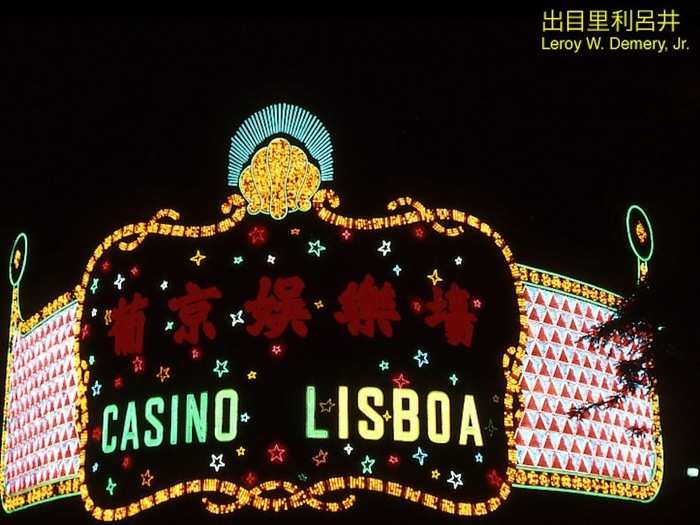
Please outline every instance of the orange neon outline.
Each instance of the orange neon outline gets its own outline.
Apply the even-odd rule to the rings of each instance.
[[[659,493],[663,477],[664,458],[660,416],[660,407],[658,395],[655,391],[649,400],[652,407],[652,433],[654,438],[655,464],[654,473],[650,481],[644,484],[591,475],[551,471],[547,469],[530,468],[518,465],[515,482],[517,486],[529,487],[544,490],[563,491],[618,498],[648,503],[654,500]],[[534,269],[520,265],[520,273],[523,281],[539,287],[547,288],[555,292],[572,295],[615,311],[622,303],[622,296],[576,280],[540,269]]]
[[[327,202],[334,209],[341,202],[333,190],[319,190],[313,197],[313,210],[322,221],[353,229],[383,229],[424,222],[440,234],[447,236],[461,236],[466,225],[491,238],[501,252],[511,273],[519,311],[520,327],[518,339],[504,351],[502,360],[506,385],[504,397],[504,428],[506,432],[508,465],[503,483],[494,496],[484,501],[470,502],[457,502],[396,483],[363,476],[332,477],[300,490],[292,482],[277,480],[264,481],[251,489],[245,489],[229,482],[212,478],[185,481],[150,494],[126,505],[110,508],[96,506],[85,483],[85,466],[89,419],[86,394],[89,377],[88,364],[79,357],[80,331],[85,293],[91,273],[100,257],[115,244],[123,251],[135,250],[148,235],[159,235],[194,238],[211,236],[223,233],[242,222],[246,214],[246,201],[238,194],[230,195],[220,210],[229,216],[217,223],[205,226],[188,226],[161,221],[161,219],[179,220],[179,214],[173,210],[159,210],[150,221],[125,225],[106,237],[95,249],[87,263],[80,284],[76,287],[75,296],[78,301],[74,331],[75,336],[74,354],[80,365],[78,400],[80,447],[80,494],[86,509],[97,519],[108,521],[126,518],[171,499],[191,493],[213,492],[236,497],[233,504],[217,504],[203,498],[204,508],[213,513],[230,512],[248,504],[260,509],[283,510],[304,505],[328,511],[341,510],[352,505],[356,498],[352,494],[339,502],[322,502],[315,496],[341,489],[380,491],[445,512],[461,515],[482,515],[496,510],[509,495],[516,474],[515,435],[514,421],[515,405],[523,406],[519,384],[520,366],[527,338],[527,319],[524,313],[526,307],[518,267],[505,240],[487,224],[462,211],[442,208],[430,209],[407,196],[388,203],[389,212],[401,207],[409,208],[407,212],[376,218],[348,218],[335,214],[323,205]],[[265,498],[264,493],[276,489],[286,490],[291,495],[281,498]],[[445,227],[444,221],[454,222],[455,226]]]

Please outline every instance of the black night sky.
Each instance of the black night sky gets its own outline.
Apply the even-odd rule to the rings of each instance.
[[[697,209],[698,139],[700,70],[697,52],[555,55],[540,51],[541,12],[528,15],[433,19],[334,19],[308,18],[194,19],[5,20],[2,24],[1,146],[2,194],[1,253],[8,253],[16,234],[24,230],[29,238],[29,259],[21,290],[21,306],[26,317],[77,283],[94,246],[121,224],[147,219],[159,208],[176,208],[187,224],[203,224],[219,217],[218,204],[230,193],[225,173],[230,137],[245,117],[273,102],[289,102],[308,109],[324,122],[333,139],[335,176],[332,186],[342,199],[342,209],[354,217],[382,213],[387,202],[401,195],[411,195],[432,207],[460,208],[488,221],[507,238],[518,262],[555,271],[625,294],[635,286],[635,260],[626,240],[624,213],[632,202],[644,207],[652,220],[657,247],[650,269],[677,348],[659,381],[665,456],[664,481],[658,498],[649,504],[517,489],[488,522],[563,523],[651,523],[697,509],[697,481],[686,478],[686,467],[700,465],[697,447],[697,401],[698,338],[695,326],[697,234],[692,226]],[[198,498],[185,499],[133,518],[133,523],[211,521],[341,522],[450,521],[457,519],[391,498],[362,493],[354,509],[334,516],[303,510],[275,516],[247,509],[217,520],[202,510]],[[6,523],[92,522],[77,497],[2,517]],[[697,15],[682,10],[680,34],[700,47]],[[1,311],[0,340],[6,341],[11,288],[5,279]]]

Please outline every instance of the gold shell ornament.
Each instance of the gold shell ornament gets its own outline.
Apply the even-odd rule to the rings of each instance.
[[[282,219],[289,213],[297,210],[308,211],[311,207],[311,199],[320,186],[321,177],[319,169],[311,163],[302,149],[289,143],[286,139],[279,137],[271,140],[268,145],[259,149],[253,156],[249,166],[242,171],[239,182],[239,189],[248,203],[247,209],[250,214],[265,213],[276,219]]]

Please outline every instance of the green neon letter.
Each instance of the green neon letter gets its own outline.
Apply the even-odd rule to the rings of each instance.
[[[228,442],[234,440],[237,434],[238,406],[238,396],[236,391],[232,389],[225,389],[218,392],[215,397],[215,414],[214,431],[216,440],[220,442]],[[229,428],[225,431],[223,430],[224,422],[224,411],[223,404],[227,398],[229,401]]]
[[[102,430],[102,439],[101,444],[103,453],[108,454],[114,452],[117,446],[117,440],[116,436],[109,437],[109,420],[117,421],[118,415],[118,409],[116,405],[112,404],[105,407],[103,413]]]
[[[315,425],[315,415],[316,401],[315,386],[306,386],[306,437],[313,439],[324,439],[328,438],[328,431],[324,429],[317,429]]]
[[[159,419],[153,415],[153,409],[155,408],[157,414],[163,414],[165,409],[165,401],[160,397],[155,397],[147,400],[145,407],[145,420],[151,425],[155,431],[155,438],[154,436],[154,432],[148,429],[144,432],[144,443],[146,447],[157,447],[161,445],[163,440],[163,426]]]
[[[124,425],[120,447],[120,450],[123,451],[127,449],[127,442],[131,440],[131,445],[134,450],[138,450],[139,446],[137,416],[135,401],[130,401],[128,404],[125,416]]]
[[[171,408],[170,431],[170,437],[169,441],[171,445],[176,445],[178,442],[178,416],[179,396],[176,394],[171,397]]]
[[[192,435],[193,427],[197,434],[197,438],[200,443],[205,443],[207,434],[207,421],[208,393],[206,392],[200,393],[199,406],[197,406],[194,394],[188,394],[186,400],[186,416],[185,443],[192,443]]]

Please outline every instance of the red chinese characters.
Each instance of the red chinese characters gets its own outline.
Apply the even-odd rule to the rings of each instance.
[[[338,323],[346,324],[351,335],[356,336],[360,333],[369,337],[374,337],[376,323],[384,336],[390,337],[394,334],[390,321],[397,321],[401,319],[400,314],[396,311],[395,292],[391,284],[386,281],[380,289],[374,282],[374,278],[370,275],[366,275],[361,283],[350,282],[339,297],[339,301],[341,305],[341,310],[335,313],[335,318]]]
[[[143,311],[148,305],[148,298],[142,297],[140,293],[136,292],[133,296],[131,302],[127,302],[126,298],[122,297],[119,299],[117,307],[112,310],[111,317],[113,325],[107,334],[115,339],[115,355],[120,356],[132,354],[140,354],[143,350],[143,340],[145,320],[145,315]]]
[[[168,301],[168,307],[173,311],[177,311],[182,325],[174,332],[174,339],[176,343],[188,342],[193,345],[199,343],[200,327],[207,339],[214,339],[216,335],[215,326],[207,319],[212,309],[209,300],[218,299],[223,296],[217,287],[201,288],[195,283],[187,282],[185,288],[187,293],[183,296],[173,298]]]
[[[425,309],[432,313],[425,318],[426,325],[433,327],[443,323],[448,343],[454,346],[461,345],[471,348],[474,326],[477,316],[471,312],[469,302],[470,296],[469,292],[460,288],[456,283],[452,283],[449,290],[445,294],[440,287],[433,286],[433,301],[425,302]]]
[[[257,336],[261,334],[270,339],[279,337],[287,328],[289,324],[297,335],[304,337],[308,334],[308,329],[304,321],[310,320],[311,316],[301,295],[305,285],[302,279],[297,276],[275,279],[274,285],[269,277],[265,276],[260,278],[258,295],[255,299],[246,301],[244,305],[245,311],[251,314],[255,320],[254,324],[247,326],[247,331],[252,335]]]

